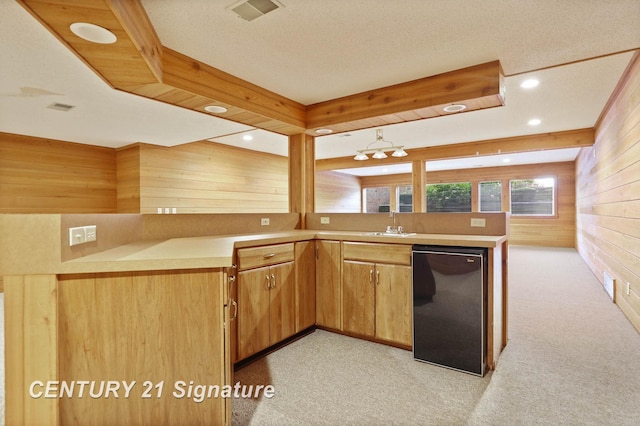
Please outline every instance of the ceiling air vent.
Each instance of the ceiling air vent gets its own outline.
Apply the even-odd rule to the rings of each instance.
[[[244,0],[229,7],[229,9],[236,13],[241,18],[247,21],[251,21],[277,9],[283,7],[283,5],[273,0]]]
[[[46,107],[52,109],[66,112],[70,110],[76,106],[60,103],[54,103]]]

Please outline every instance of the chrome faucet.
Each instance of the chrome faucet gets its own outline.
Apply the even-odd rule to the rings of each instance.
[[[398,225],[397,226],[397,221],[396,216],[397,212],[395,211],[390,211],[390,217],[392,217],[393,222],[393,226],[387,226],[387,228],[386,232],[395,234],[402,233],[403,231],[403,227]]]

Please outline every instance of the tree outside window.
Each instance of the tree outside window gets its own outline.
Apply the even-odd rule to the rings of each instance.
[[[462,182],[460,183],[428,184],[426,190],[427,212],[471,212],[471,182]]]

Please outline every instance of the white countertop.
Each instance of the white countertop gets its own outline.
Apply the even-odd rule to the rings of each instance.
[[[136,242],[94,254],[60,263],[60,270],[51,273],[75,273],[187,269],[222,268],[232,266],[235,248],[255,246],[316,239],[398,244],[428,244],[493,248],[505,241],[507,236],[488,236],[437,234],[415,234],[404,236],[371,235],[369,231],[338,231],[292,230],[283,232],[260,234],[174,238],[165,240]]]

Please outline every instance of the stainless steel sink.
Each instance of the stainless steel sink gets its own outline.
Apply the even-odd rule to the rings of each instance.
[[[397,237],[405,237],[409,236],[416,235],[416,233],[399,233],[379,232],[370,232],[365,235],[376,236]]]

